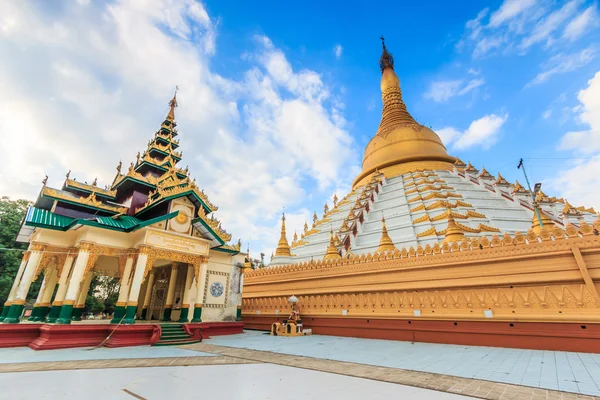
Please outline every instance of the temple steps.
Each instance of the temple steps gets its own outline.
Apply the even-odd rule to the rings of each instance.
[[[197,343],[202,340],[193,339],[185,330],[182,324],[161,324],[161,336],[158,342],[153,345],[156,346],[161,346],[180,345]]]

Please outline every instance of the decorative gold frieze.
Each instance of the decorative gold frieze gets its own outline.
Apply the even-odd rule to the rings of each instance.
[[[89,205],[101,209],[118,213],[123,213],[127,212],[127,208],[114,206],[103,203],[97,199],[95,194],[93,191],[88,197],[78,197],[72,193],[68,192],[61,191],[47,187],[43,187],[42,192],[42,196],[46,196],[54,198],[59,200],[63,200],[80,204],[85,205]]]

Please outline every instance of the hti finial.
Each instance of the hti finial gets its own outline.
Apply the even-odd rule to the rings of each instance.
[[[394,60],[392,54],[388,52],[386,47],[385,44],[385,40],[383,36],[384,35],[380,36],[380,40],[382,41],[382,55],[380,59],[380,68],[382,72],[388,67],[393,69],[394,67]]]
[[[171,122],[173,122],[175,117],[174,114],[174,109],[179,106],[178,105],[176,97],[178,89],[179,89],[177,85],[176,88],[176,89],[173,97],[169,103],[170,109],[166,119]]]

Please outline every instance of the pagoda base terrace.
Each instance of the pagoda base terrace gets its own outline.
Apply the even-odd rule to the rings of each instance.
[[[516,348],[526,349],[600,353],[600,324],[532,322],[470,321],[450,321],[410,319],[336,318],[332,317],[303,317],[303,328],[312,329],[313,334],[417,342]],[[269,331],[273,323],[282,323],[286,316],[254,315],[256,316],[244,316],[245,329]]]
[[[102,344],[106,347],[125,347],[130,346],[153,345],[160,339],[162,328],[160,323],[138,323],[134,325],[119,325],[109,324],[107,319],[106,323],[90,323],[86,322],[63,325],[29,323],[0,325],[0,348],[9,347],[29,347],[36,350],[43,350],[82,347],[98,346]],[[196,338],[243,333],[244,324],[240,322],[204,322],[183,324],[184,328],[192,337]]]

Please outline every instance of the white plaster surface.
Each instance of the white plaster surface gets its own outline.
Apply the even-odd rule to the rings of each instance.
[[[255,331],[246,331],[244,334],[214,337],[203,342],[210,344],[266,351],[387,367],[435,373],[557,390],[600,396],[600,354],[553,351],[529,350],[504,348],[439,344],[326,336],[316,335],[301,337],[278,337]]]
[[[0,386],[5,399],[115,399],[132,400],[136,398],[122,389],[127,390],[144,399],[212,399],[260,400],[361,399],[413,399],[460,400],[468,397],[413,387],[328,373],[269,364],[240,364],[180,367],[124,368],[97,370],[80,370],[10,373],[0,374]]]
[[[93,360],[118,359],[145,358],[184,357],[207,356],[214,356],[214,354],[205,353],[167,346],[133,346],[135,347],[112,348],[78,348],[36,351],[27,347],[7,348],[0,348],[0,364],[11,363],[43,362],[60,361]]]

